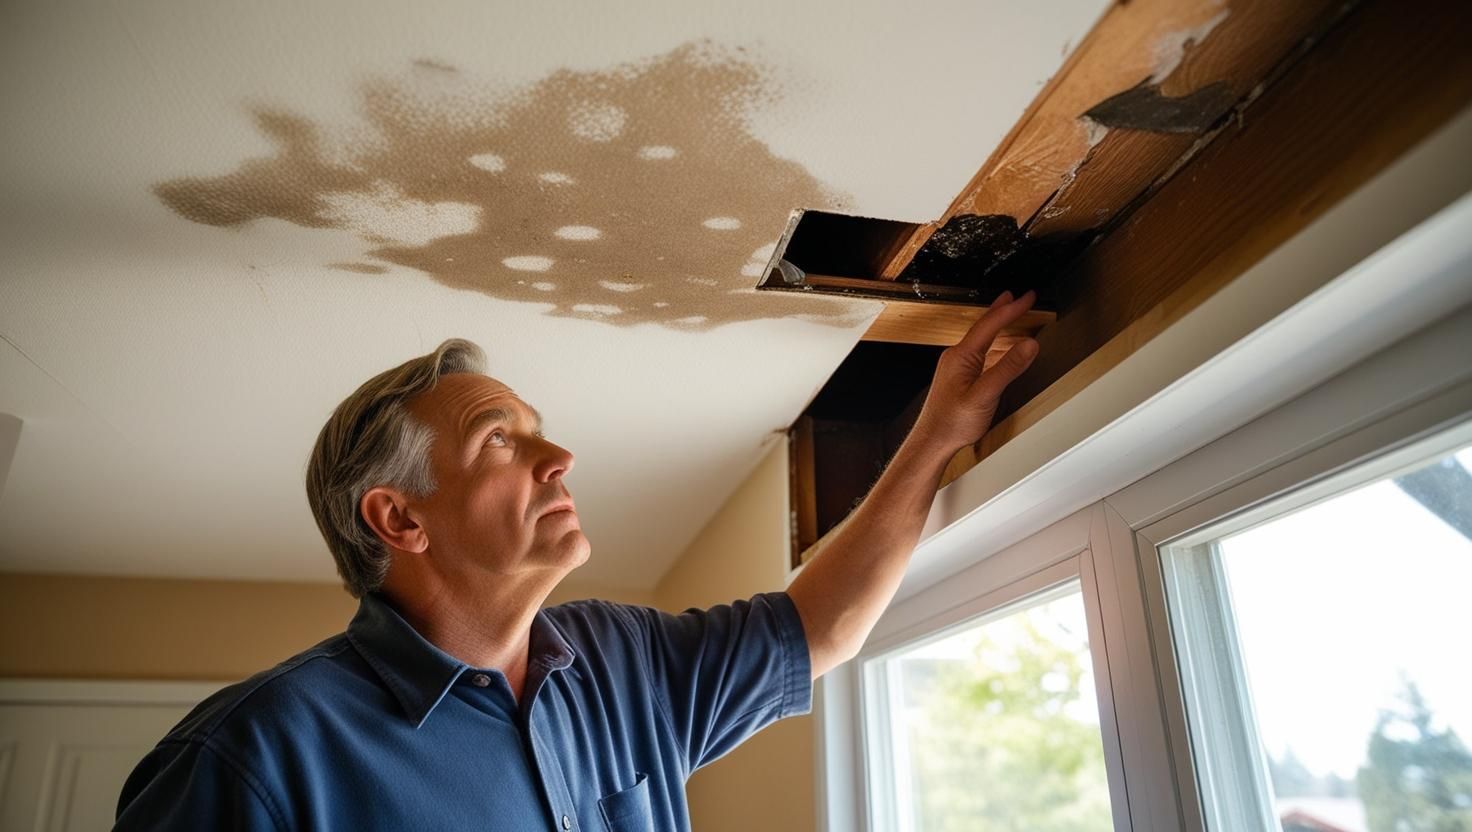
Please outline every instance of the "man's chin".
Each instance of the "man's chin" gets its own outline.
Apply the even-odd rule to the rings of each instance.
[[[563,550],[569,569],[582,565],[590,558],[591,550],[591,543],[580,529],[568,532],[559,542],[559,547]]]

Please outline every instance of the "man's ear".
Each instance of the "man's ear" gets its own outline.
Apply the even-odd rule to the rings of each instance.
[[[360,502],[360,511],[366,523],[387,546],[395,550],[422,554],[429,546],[427,530],[408,512],[408,501],[401,492],[386,486],[378,486],[367,490]]]

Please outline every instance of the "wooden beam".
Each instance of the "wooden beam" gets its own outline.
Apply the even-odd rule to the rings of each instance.
[[[974,322],[984,315],[989,306],[979,304],[976,290],[954,286],[902,283],[816,274],[804,274],[801,284],[787,284],[779,278],[771,278],[761,287],[767,290],[799,292],[817,291],[885,301],[885,307],[860,340],[945,346],[956,344]],[[998,345],[1009,344],[1020,337],[1031,336],[1056,319],[1056,313],[1034,309],[1025,314],[999,336]]]
[[[1455,0],[1425,0],[1408,5],[1382,0],[1365,0],[1330,29],[1209,144],[1115,229],[1085,252],[1062,281],[1070,292],[1055,323],[1039,331],[1040,354],[1028,371],[1008,388],[999,408],[999,422],[974,446],[956,454],[942,480],[947,484],[1030,427],[1225,286],[1472,101],[1472,6]]]
[[[888,302],[883,312],[873,321],[860,340],[932,345],[947,347],[954,345],[986,311],[985,307],[895,302]],[[1056,317],[1051,313],[1029,313],[1000,333],[994,342],[987,361],[989,367],[992,353],[1003,352],[1019,339],[1034,336]]]
[[[1225,7],[1215,0],[1137,0],[1112,5],[938,221],[919,226],[892,246],[879,277],[889,280],[899,279],[931,236],[953,218],[969,215],[1011,217],[1029,239],[1057,239],[1089,234],[1105,226],[1196,148],[1198,138],[1252,92],[1282,62],[1303,47],[1338,15],[1341,7],[1327,0],[1238,0]]]
[[[802,564],[802,553],[816,542],[819,536],[817,530],[817,514],[813,427],[813,418],[805,414],[798,418],[789,431],[789,475],[790,511],[791,568],[796,568]]]

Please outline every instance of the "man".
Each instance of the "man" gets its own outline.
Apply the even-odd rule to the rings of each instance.
[[[944,351],[918,421],[870,493],[787,590],[677,616],[644,607],[588,600],[541,609],[556,583],[588,558],[590,548],[563,480],[574,456],[542,435],[538,413],[503,383],[484,375],[479,348],[458,339],[368,381],[336,409],[319,436],[306,473],[309,502],[347,588],[361,603],[346,632],[208,698],[172,730],[132,773],[120,795],[118,829],[333,829],[688,830],[684,785],[690,775],[775,720],[810,711],[812,680],[855,655],[898,587],[949,458],[988,429],[1002,391],[1036,357],[1037,342],[1023,339],[985,374],[982,362],[997,332],[1031,308],[1031,292],[1016,300],[1005,292],[958,344]]]

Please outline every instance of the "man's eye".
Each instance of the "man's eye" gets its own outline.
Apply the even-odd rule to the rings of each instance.
[[[500,437],[502,443],[504,444],[505,440],[505,436],[503,432],[499,430],[493,430],[487,439],[488,444],[493,438]]]

